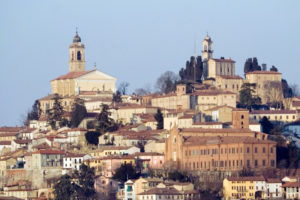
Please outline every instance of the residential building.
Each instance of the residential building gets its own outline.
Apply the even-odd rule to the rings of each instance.
[[[274,101],[281,101],[283,100],[283,96],[281,83],[282,79],[282,74],[278,72],[274,71],[251,71],[253,72],[249,72],[244,76],[246,76],[245,83],[255,84],[255,94],[259,96],[261,99],[263,104]]]
[[[44,150],[39,150],[35,152],[32,153],[32,167],[33,169],[52,168],[50,167],[61,168],[63,165],[63,157],[65,153],[65,152],[59,150],[51,149],[46,149]]]
[[[286,123],[296,121],[299,117],[299,115],[298,110],[252,110],[250,113],[250,120],[253,121],[259,122],[263,117],[267,117],[270,121],[277,121]]]
[[[82,165],[85,159],[86,160],[92,158],[90,155],[86,154],[78,154],[72,153],[68,153],[64,156],[63,161],[63,168],[66,169],[71,169],[80,170],[81,163]]]
[[[239,171],[245,168],[250,168],[254,170],[262,169],[267,167],[276,168],[276,142],[267,140],[267,138],[264,133],[253,132],[248,129],[183,129],[179,130],[174,128],[170,132],[170,134],[166,141],[165,162],[169,161],[174,163],[175,167],[180,170],[199,171],[217,170],[220,171]]]

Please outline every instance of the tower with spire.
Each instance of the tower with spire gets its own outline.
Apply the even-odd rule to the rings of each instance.
[[[70,45],[69,50],[69,72],[84,72],[85,70],[85,48],[84,44],[81,43],[81,39],[78,33],[77,28],[76,30],[76,34],[73,39],[73,43]]]
[[[203,41],[202,44],[202,57],[203,61],[208,60],[211,58],[213,58],[212,53],[213,55],[212,45],[212,41],[210,37],[208,35],[207,33],[207,35]]]

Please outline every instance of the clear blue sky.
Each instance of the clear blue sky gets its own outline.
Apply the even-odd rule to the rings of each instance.
[[[239,1],[219,1],[215,0],[203,1],[178,1],[170,0],[146,1],[77,1],[73,0],[23,1],[8,0],[0,2],[0,56],[1,62],[0,95],[0,126],[7,125],[18,125],[22,116],[31,107],[35,100],[44,96],[51,92],[50,80],[68,72],[68,48],[75,33],[75,27],[79,27],[79,33],[86,48],[86,63],[87,69],[92,69],[95,61],[98,69],[117,78],[119,83],[125,81],[130,82],[130,90],[150,84],[153,86],[158,76],[168,70],[177,72],[194,53],[194,43],[196,39],[197,55],[201,50],[201,43],[207,31],[213,40],[214,57],[230,57],[236,61],[236,72],[241,75],[246,58],[256,56],[259,62],[277,66],[289,83],[300,84],[299,75],[300,69],[300,1],[281,1],[277,0],[263,1],[259,0]]]

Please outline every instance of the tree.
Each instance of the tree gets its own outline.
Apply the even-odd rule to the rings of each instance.
[[[282,87],[282,83],[277,81],[268,81],[264,86],[265,91],[266,91],[265,95],[267,100],[267,104],[271,107],[278,109],[283,107],[283,96]]]
[[[122,164],[116,171],[113,177],[113,179],[117,180],[124,183],[125,182],[129,179],[134,179],[138,178],[139,174],[138,172],[137,174],[136,168],[133,167],[132,164]]]
[[[99,140],[100,132],[96,131],[89,131],[85,133],[85,137],[87,142],[90,144],[97,145],[99,144]]]
[[[116,93],[113,94],[113,102],[117,103],[121,103],[122,102],[121,93],[118,89],[116,92]]]
[[[75,172],[75,177],[77,177],[79,182],[79,192],[84,198],[85,199],[92,199],[94,196],[96,192],[95,193],[94,183],[95,175],[94,168],[91,168],[86,165],[82,164],[80,167],[80,171]]]
[[[118,92],[119,90],[122,96],[123,95],[127,94],[127,88],[129,87],[129,83],[127,82],[124,82],[120,83],[120,84],[118,88]]]
[[[164,127],[164,123],[163,114],[162,114],[160,109],[158,109],[157,112],[154,117],[157,122],[157,129],[163,129]]]
[[[260,97],[256,96],[253,95],[254,91],[255,92],[253,88],[255,87],[255,84],[244,83],[241,88],[240,93],[240,104],[242,107],[246,107],[249,108],[253,105],[256,105],[261,104],[261,100]]]
[[[278,69],[273,65],[270,69],[270,71],[273,71],[278,72]]]
[[[61,104],[61,99],[62,99],[58,94],[54,94],[54,97],[51,99],[54,100],[54,101],[52,109],[47,110],[48,121],[52,128],[52,129],[56,129],[57,127],[57,122],[60,122],[64,113],[63,106]]]
[[[109,106],[105,104],[102,105],[102,110],[99,115],[97,119],[98,122],[97,131],[100,132],[100,135],[107,133],[105,132],[109,132],[116,131],[118,129],[119,125],[111,118],[110,117]]]
[[[41,114],[41,111],[40,104],[39,100],[36,100],[33,105],[31,110],[27,115],[27,121],[32,120],[38,120]]]
[[[81,122],[87,115],[87,111],[85,105],[84,106],[84,101],[82,99],[76,98],[72,106],[71,116],[71,120],[70,123],[72,128],[78,127],[78,126]]]
[[[266,116],[265,116],[258,122],[261,124],[262,128],[262,132],[265,133],[270,134],[272,130],[274,127],[272,123],[270,122]]]
[[[61,176],[54,186],[54,192],[53,192],[55,196],[55,200],[69,200],[73,199],[74,196],[73,195],[75,191],[74,184],[71,183],[71,180],[69,175],[65,175]]]
[[[254,58],[248,58],[245,63],[244,66],[244,72],[245,74],[249,72],[256,71],[261,71],[262,69],[260,65],[259,66],[258,61],[256,57],[252,57]]]
[[[176,81],[180,80],[179,79],[179,78],[175,73],[170,71],[167,71],[161,75],[157,80],[156,83],[156,87],[160,93],[166,93],[164,94],[170,93],[176,90]]]
[[[187,176],[186,175],[182,173],[177,170],[173,171],[172,171],[168,173],[168,179],[170,179],[174,181],[179,181],[181,182],[186,180],[187,178]]]
[[[199,56],[196,58],[193,56],[192,56],[189,61],[186,62],[186,65],[185,69],[183,68],[179,71],[179,75],[181,79],[181,81],[201,82],[201,80],[203,73],[203,65],[202,58],[203,57]]]

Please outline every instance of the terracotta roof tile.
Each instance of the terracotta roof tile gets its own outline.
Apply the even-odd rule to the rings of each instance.
[[[232,75],[219,75],[221,76],[217,76],[216,78],[221,77],[219,78],[226,79],[243,79],[241,76],[235,75],[230,76]]]
[[[299,113],[295,110],[253,110],[249,113],[252,114],[296,114]]]
[[[64,75],[60,76],[57,78],[52,80],[52,81],[57,80],[61,80],[72,79],[77,78],[84,75],[89,73],[93,71],[96,71],[94,70],[90,70],[90,71],[74,72],[70,72]]]
[[[265,178],[261,176],[254,176],[252,177],[232,177],[226,178],[230,181],[265,181]]]
[[[280,72],[270,71],[254,71],[246,73],[246,75],[251,74],[271,74],[269,75],[282,74]]]

